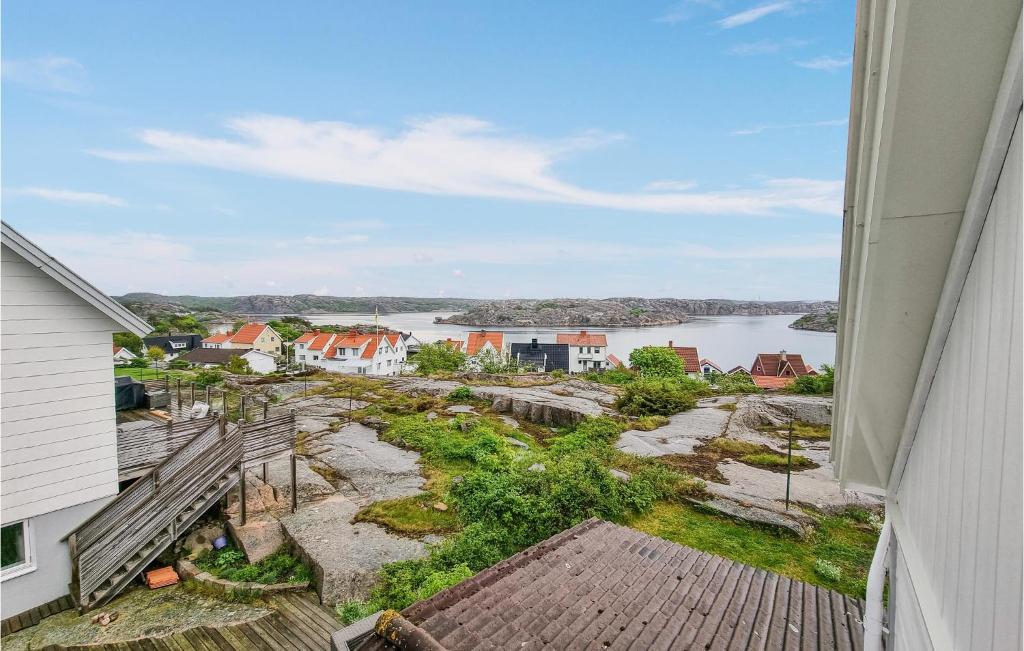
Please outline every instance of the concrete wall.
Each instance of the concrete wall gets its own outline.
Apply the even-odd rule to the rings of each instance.
[[[5,619],[39,605],[68,594],[68,587],[71,577],[71,565],[66,543],[60,542],[61,538],[77,525],[92,515],[113,498],[108,497],[31,518],[33,545],[32,552],[36,570],[3,581],[0,585],[0,619]]]
[[[896,649],[922,649],[914,612],[922,612],[934,647],[977,650],[1021,648],[1022,577],[1024,573],[1024,509],[1021,462],[1024,451],[1022,413],[1022,224],[1022,143],[1018,121],[930,391],[910,456],[891,511],[899,552],[893,578]]]

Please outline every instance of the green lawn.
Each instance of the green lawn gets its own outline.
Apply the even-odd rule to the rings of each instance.
[[[806,540],[704,512],[684,504],[660,502],[648,513],[634,517],[627,523],[631,527],[665,539],[843,593],[864,598],[867,574],[878,535],[868,523],[867,512],[853,509],[844,515],[817,517],[815,532]],[[831,562],[842,570],[838,579],[825,577],[814,569],[818,559]]]
[[[129,376],[141,381],[159,379],[169,376],[173,387],[174,380],[180,378],[182,382],[191,381],[195,374],[194,371],[186,370],[166,370],[149,368],[115,367],[114,372],[115,377]]]

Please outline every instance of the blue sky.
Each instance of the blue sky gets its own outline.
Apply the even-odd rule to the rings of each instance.
[[[692,0],[681,2],[517,3],[215,3],[61,2],[39,1],[3,4],[3,218],[108,292],[145,291],[215,295],[282,293],[493,297],[654,296],[784,299],[836,298],[854,4],[839,0]]]

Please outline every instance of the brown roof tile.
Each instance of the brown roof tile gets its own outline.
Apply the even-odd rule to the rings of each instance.
[[[698,351],[696,347],[678,347],[674,346],[671,340],[668,346],[683,360],[686,373],[701,373]]]
[[[658,648],[700,649],[797,648],[860,649],[860,628],[863,606],[859,600],[593,518],[548,539],[424,601],[417,602],[401,612],[407,623],[450,651],[475,649]],[[367,651],[388,648],[383,639],[372,635],[354,648]]]
[[[607,346],[606,334],[592,334],[582,329],[579,333],[567,333],[557,334],[556,343],[578,346]]]

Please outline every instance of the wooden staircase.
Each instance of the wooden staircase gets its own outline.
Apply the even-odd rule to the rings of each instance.
[[[106,603],[121,591],[241,479],[246,464],[253,464],[292,450],[295,439],[294,413],[253,424],[228,424],[222,417],[193,437],[67,536],[72,565],[71,595],[81,611],[86,611]]]

